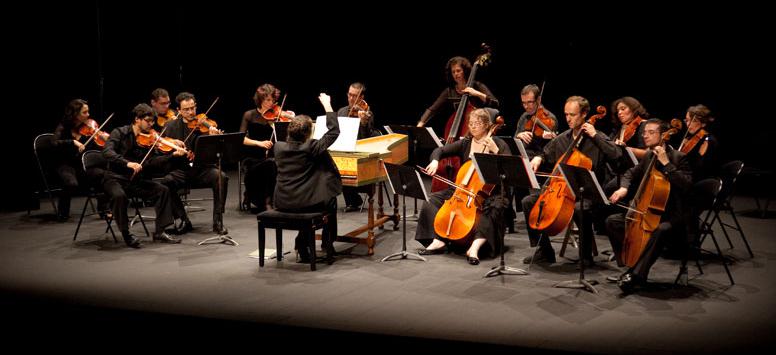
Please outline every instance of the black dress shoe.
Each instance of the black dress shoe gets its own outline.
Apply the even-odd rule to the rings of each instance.
[[[476,257],[467,256],[468,263],[471,265],[477,265],[480,263],[480,259]]]
[[[181,243],[181,240],[173,237],[164,232],[160,232],[162,233],[158,233],[154,234],[153,239],[155,241],[159,241],[165,243],[170,243],[172,244]]]
[[[442,254],[446,251],[445,250],[444,248],[440,248],[431,250],[427,249],[423,248],[425,249],[418,249],[418,254],[421,255],[433,255]]]
[[[555,254],[553,248],[546,251],[540,248],[531,256],[526,257],[522,260],[524,264],[539,263],[549,263],[551,264],[556,262]]]
[[[213,232],[219,235],[224,235],[228,234],[228,230],[223,224],[223,222],[219,221],[218,221],[213,224]]]
[[[125,242],[128,247],[135,248],[140,248],[141,244],[140,240],[133,235],[131,234],[130,234],[123,237]]]
[[[354,212],[360,210],[360,207],[358,206],[349,205],[344,208],[344,212]]]
[[[181,223],[181,225],[175,228],[175,234],[180,235],[187,233],[193,230],[193,225],[191,221],[190,220],[186,220]]]
[[[638,276],[630,272],[628,272],[623,275],[618,282],[619,287],[624,294],[629,294],[634,292],[637,287],[641,285],[642,281]]]

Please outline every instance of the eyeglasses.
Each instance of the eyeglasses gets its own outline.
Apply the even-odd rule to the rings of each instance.
[[[469,127],[484,127],[485,125],[484,123],[472,121],[468,123]]]
[[[148,116],[141,119],[149,123],[154,123],[155,119],[153,116]]]

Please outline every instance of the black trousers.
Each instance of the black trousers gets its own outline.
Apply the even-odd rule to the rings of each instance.
[[[155,233],[158,234],[164,231],[165,227],[173,224],[172,202],[170,198],[170,191],[168,187],[161,183],[150,180],[137,177],[131,181],[123,176],[117,176],[111,173],[107,173],[103,183],[103,189],[113,202],[113,217],[123,235],[129,235],[129,225],[128,210],[130,197],[138,197],[150,200],[155,200],[154,206],[156,215],[155,226]]]
[[[276,183],[277,171],[274,159],[265,159],[247,158],[242,161],[245,168],[245,175],[244,179],[245,185],[245,196],[249,202],[259,208],[259,212],[265,210],[267,205],[272,205],[272,199]]]
[[[225,209],[225,204],[228,188],[228,177],[225,172],[221,171],[220,186],[219,179],[218,169],[214,167],[201,167],[183,170],[177,169],[171,171],[161,180],[174,192],[171,197],[176,218],[184,218],[185,212],[182,201],[177,193],[178,190],[186,187],[193,188],[201,188],[210,187],[213,193],[213,222],[222,221],[222,216]]]
[[[278,209],[278,211],[285,212],[300,213],[323,212],[329,212],[329,218],[327,227],[324,227],[324,234],[331,237],[327,240],[323,240],[324,249],[332,246],[333,241],[335,240],[338,234],[337,225],[337,198],[335,196],[325,203],[321,203],[301,208],[291,209]],[[310,236],[305,235],[303,231],[300,231],[295,238],[295,249],[300,250],[300,255],[305,255],[303,251],[307,245],[306,241]]]
[[[650,270],[659,257],[665,245],[673,238],[678,238],[680,233],[674,233],[683,228],[674,228],[674,223],[664,221],[659,224],[657,228],[653,231],[642,254],[637,262],[632,268],[633,273],[645,280],[647,279]],[[608,216],[606,222],[610,242],[612,246],[619,265],[624,265],[621,260],[621,255],[624,237],[625,225],[625,214],[620,213]]]

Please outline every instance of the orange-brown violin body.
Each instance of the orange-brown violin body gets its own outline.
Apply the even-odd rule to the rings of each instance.
[[[530,120],[526,121],[524,128],[524,131],[531,131],[534,137],[542,137],[547,130],[543,127],[545,127],[551,131],[553,131],[556,129],[554,120],[550,117],[548,112],[542,107],[544,106],[539,106],[536,112]],[[541,124],[537,123],[541,121]]]
[[[105,146],[106,142],[109,138],[109,133],[99,130],[99,126],[94,119],[89,118],[78,126],[74,133],[76,133],[81,136],[85,136],[89,137],[94,136],[93,140],[98,146],[103,147]]]

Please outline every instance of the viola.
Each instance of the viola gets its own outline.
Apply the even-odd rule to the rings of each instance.
[[[90,118],[84,121],[73,129],[73,136],[77,138],[83,136],[89,136],[88,140],[83,144],[86,145],[93,139],[97,145],[103,148],[110,136],[107,132],[102,131],[101,128],[113,117],[112,113],[105,121],[102,125],[98,125],[94,119]]]
[[[157,124],[159,127],[163,127],[168,121],[170,121],[174,120],[178,118],[178,114],[173,110],[172,109],[168,109],[166,113],[157,116]]]
[[[654,166],[657,159],[657,154],[652,154],[635,196],[632,200],[626,216],[625,235],[620,259],[625,265],[632,267],[637,263],[649,240],[653,231],[659,226],[661,217],[669,198],[670,190],[670,181]],[[680,129],[682,125],[681,121],[674,118],[671,122],[672,128],[662,134],[661,139],[657,145],[661,145]]]
[[[162,137],[155,130],[151,129],[148,133],[140,133],[135,137],[137,145],[143,148],[150,149],[154,146],[159,152],[166,153],[170,153],[177,150],[181,150],[188,153],[185,148],[179,145],[175,140],[166,137]]]
[[[452,143],[462,136],[468,134],[468,117],[474,106],[469,103],[468,99],[469,95],[465,92],[461,98],[455,114],[449,118],[446,124],[444,132],[446,143]],[[475,77],[479,67],[487,65],[490,60],[491,50],[487,44],[483,43],[482,46],[484,53],[478,56],[467,80],[466,87],[472,87]],[[452,178],[455,174],[457,177],[457,172],[460,166],[460,161],[458,157],[451,157],[440,160],[439,164],[440,170],[440,175],[447,178]],[[440,191],[446,188],[446,185],[439,180],[432,180],[432,192]]]
[[[187,128],[194,130],[198,130],[202,133],[208,133],[211,127],[217,128],[217,122],[207,117],[206,113],[196,114],[195,118],[187,122]]]
[[[635,116],[629,123],[624,126],[624,130],[621,141],[626,142],[632,138],[637,131],[640,125],[643,120],[640,116]]]
[[[281,106],[275,104],[273,107],[265,111],[262,115],[265,120],[270,121],[288,122],[295,117],[295,113],[291,111],[286,111],[282,110]]]
[[[540,197],[530,212],[528,223],[531,228],[545,232],[549,236],[556,235],[566,228],[570,222],[574,212],[575,198],[574,192],[569,189],[559,169],[561,163],[592,170],[592,160],[577,149],[585,135],[581,131],[557,162],[550,177],[544,184]],[[593,125],[600,119],[606,115],[606,108],[598,105],[597,110],[598,114],[591,116],[587,122]]]

